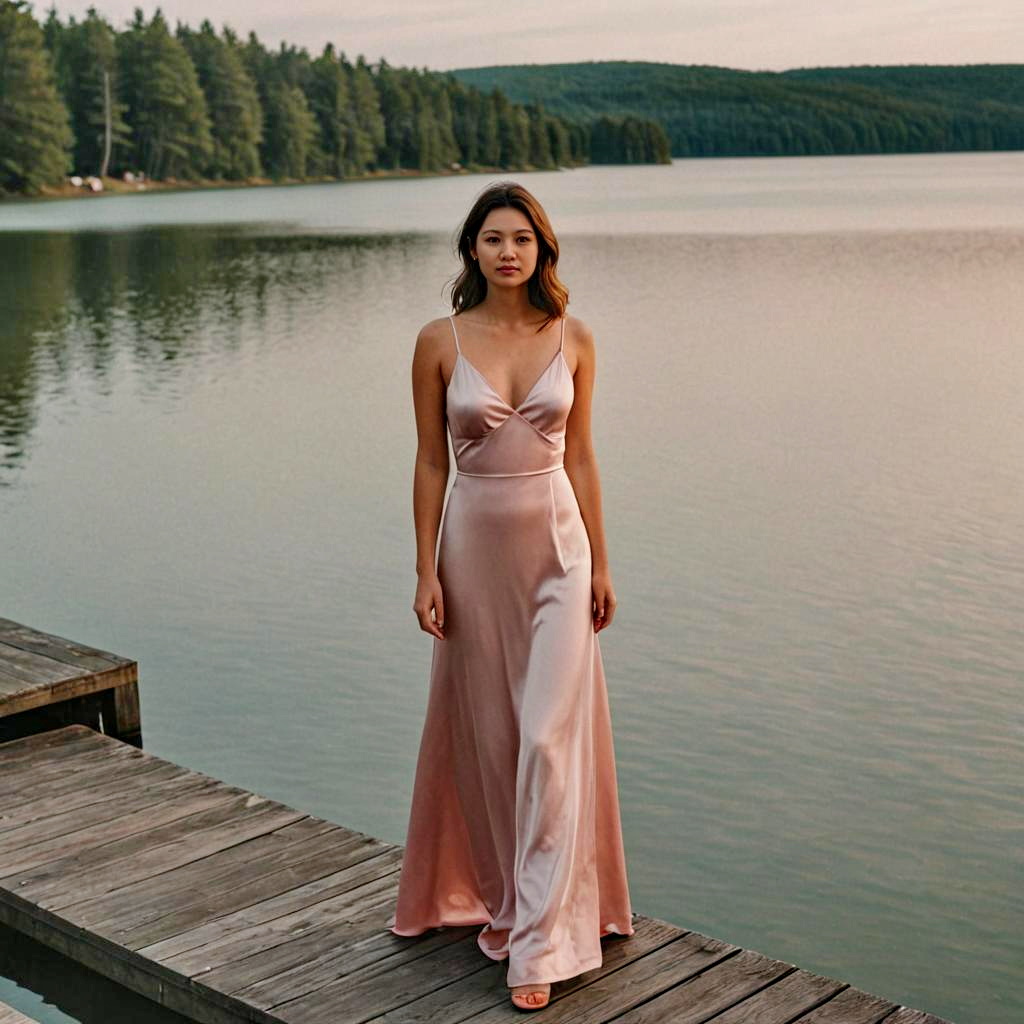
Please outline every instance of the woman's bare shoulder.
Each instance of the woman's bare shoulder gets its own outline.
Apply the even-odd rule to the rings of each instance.
[[[433,338],[435,339],[441,337],[443,332],[447,332],[448,336],[451,337],[451,322],[447,317],[443,316],[431,320],[427,322],[421,327],[417,336],[417,340],[423,339],[428,341]]]
[[[419,330],[416,340],[416,351],[428,354],[439,354],[443,351],[446,344],[451,346],[452,331],[450,322],[447,317],[439,317],[425,323]]]
[[[565,318],[565,337],[576,352],[592,352],[595,346],[594,336],[589,326],[582,318],[566,313]]]

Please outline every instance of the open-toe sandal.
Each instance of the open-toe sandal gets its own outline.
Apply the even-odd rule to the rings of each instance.
[[[522,1010],[533,1011],[541,1009],[548,1005],[550,997],[550,983],[519,992],[510,992],[511,1000],[514,1006]]]

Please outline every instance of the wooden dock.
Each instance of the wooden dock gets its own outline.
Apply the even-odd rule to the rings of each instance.
[[[0,618],[0,742],[70,724],[82,724],[137,746],[142,744],[138,688],[138,667],[135,661],[38,630],[9,619]]]
[[[119,983],[202,1024],[457,1024],[520,1020],[523,1012],[509,1004],[504,965],[487,959],[475,944],[479,926],[435,930],[413,938],[398,937],[385,928],[397,891],[402,848],[218,781],[78,725],[0,744],[0,921]],[[553,986],[551,1002],[536,1018],[561,1024],[653,1024],[666,1021],[697,1024],[944,1024],[939,1018],[868,994],[852,986],[658,919],[634,914],[635,936],[605,938],[603,966]]]

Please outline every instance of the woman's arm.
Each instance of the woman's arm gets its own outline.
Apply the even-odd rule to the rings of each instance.
[[[617,604],[612,587],[603,521],[602,497],[598,467],[592,439],[591,416],[593,386],[596,372],[596,348],[592,332],[582,320],[572,317],[566,326],[572,325],[573,349],[576,355],[576,369],[574,373],[574,402],[567,421],[564,465],[576,495],[590,542],[592,557],[592,582],[594,602],[594,628],[596,633],[611,624]]]
[[[417,338],[412,364],[412,387],[418,441],[414,467],[413,510],[416,540],[416,570],[418,581],[413,608],[423,630],[443,640],[443,595],[435,568],[435,553],[449,471],[449,455],[445,427],[445,395],[441,366],[438,321],[433,321],[421,329]]]

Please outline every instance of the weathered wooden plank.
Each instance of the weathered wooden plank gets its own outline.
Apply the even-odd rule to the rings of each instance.
[[[844,989],[821,1006],[798,1018],[799,1024],[879,1024],[883,1019],[887,1021],[895,1005],[890,1001],[864,992],[851,986]]]
[[[82,770],[82,778],[78,779],[78,773],[71,773],[39,783],[24,784],[13,792],[0,796],[0,814],[7,815],[29,810],[31,806],[39,807],[56,797],[66,796],[70,800],[80,799],[75,795],[81,793],[84,800],[88,790],[96,786],[119,782],[127,786],[142,775],[156,770],[162,766],[160,761],[147,761],[125,757],[120,757],[112,760],[106,772],[96,766],[88,766]],[[136,748],[125,746],[125,750],[135,750]]]
[[[130,746],[114,751],[82,745],[78,750],[63,749],[53,754],[46,762],[33,767],[30,763],[5,765],[0,779],[0,798],[34,791],[38,787],[56,781],[71,781],[73,772],[76,782],[86,778],[89,773],[97,771],[102,775],[114,763],[123,759],[143,764],[148,758],[142,751]]]
[[[116,981],[202,1024],[411,1024],[496,1024],[518,1015],[508,1000],[505,963],[489,962],[475,944],[480,925],[443,929],[404,939],[387,930],[402,863],[403,849],[305,814],[79,728],[0,745],[0,920]],[[556,983],[543,1019],[568,1024],[675,1022],[690,1024],[949,1024],[934,1016],[885,1001],[756,953],[635,914],[635,936],[603,941],[604,963],[584,975]]]
[[[59,749],[89,742],[94,748],[102,746],[102,736],[93,730],[83,726],[74,725],[61,729],[8,741],[0,745],[0,778],[10,769],[26,763],[31,767],[39,767],[47,763]]]
[[[296,999],[346,975],[355,980],[363,980],[370,975],[365,968],[374,963],[385,973],[396,963],[414,959],[429,950],[429,943],[458,940],[466,933],[475,937],[481,925],[466,928],[433,930],[411,939],[387,934],[399,944],[385,956],[372,958],[360,948],[339,950],[327,948],[316,959],[237,990],[230,988],[234,980],[228,975],[223,978],[223,988],[249,1004],[265,1009]],[[375,1024],[455,1024],[487,1010],[508,1008],[509,992],[506,984],[507,962],[488,962],[481,954],[479,971],[374,1018]],[[611,936],[602,942],[603,962],[600,967],[552,986],[552,1001],[556,1000],[624,966],[685,933],[678,927],[656,919],[638,917],[635,921],[635,934],[626,941]],[[384,928],[384,915],[377,915],[378,926]],[[213,975],[203,978],[205,984],[212,984]]]
[[[141,747],[141,730],[138,701],[138,667],[135,661],[34,629],[11,620],[0,620],[0,741],[12,736],[52,730],[72,720],[83,723]]]
[[[144,928],[156,920],[188,912],[195,893],[200,903],[231,890],[237,885],[255,882],[264,874],[302,859],[307,843],[316,843],[322,833],[327,840],[340,832],[344,837],[350,834],[348,830],[319,818],[304,818],[293,824],[153,877],[147,878],[94,898],[71,904],[61,912],[80,927],[111,933],[121,944],[128,945],[125,934],[134,928]],[[199,908],[200,921],[209,911]],[[247,874],[251,863],[252,875]]]
[[[306,1024],[335,1024],[343,1019],[348,1024],[358,1024],[446,986],[474,975],[488,964],[481,965],[481,954],[474,933],[444,945],[408,962],[396,964],[388,970],[386,984],[378,974],[362,979],[344,977],[324,986],[315,993],[276,1007],[273,1013],[285,1021]]]
[[[700,1024],[762,988],[773,983],[794,969],[792,965],[770,958],[751,950],[743,950],[685,983],[676,986],[618,1018],[621,1024],[651,1024],[669,1019],[680,1024]]]
[[[387,847],[368,837],[346,840],[337,834],[348,830],[336,829],[333,833],[305,842],[301,850],[289,848],[269,857],[241,865],[216,880],[199,879],[193,889],[178,894],[174,901],[175,910],[168,914],[166,904],[156,905],[151,901],[137,912],[92,926],[130,948],[141,948],[183,933],[203,924],[212,917],[220,917],[253,906],[336,872],[339,865],[375,857]],[[320,850],[320,856],[305,856]]]
[[[257,981],[266,986],[265,1008],[321,988],[343,975],[360,981],[371,974],[388,973],[399,964],[418,959],[431,951],[475,935],[480,927],[434,930],[400,944],[385,926],[397,889],[388,888],[351,906],[347,913],[335,917],[318,926],[294,929],[294,934],[283,936],[278,944],[269,944],[255,954],[192,976],[193,981],[204,986],[233,994],[253,988]],[[474,967],[485,966],[486,960],[478,950]],[[288,985],[281,986],[282,975],[287,975]]]
[[[212,917],[203,925],[145,947],[141,947],[137,950],[149,959],[164,960],[180,953],[202,947],[213,948],[220,942],[238,935],[241,930],[301,911],[322,901],[350,891],[354,887],[385,875],[390,878],[401,862],[401,849],[388,846],[369,860],[371,867],[368,872],[364,863],[360,862],[255,904],[220,917]]]
[[[714,1018],[715,1024],[787,1024],[798,1014],[813,1009],[846,987],[846,983],[798,969],[756,992]]]
[[[26,846],[121,817],[193,789],[197,786],[224,786],[212,778],[166,763],[157,762],[148,770],[113,785],[100,783],[83,789],[27,801],[0,813],[0,866],[4,863],[3,854]]]
[[[95,647],[77,643],[66,638],[42,631],[10,619],[0,618],[0,640],[6,644],[47,656],[55,660],[64,661],[86,671],[101,671],[108,668],[136,664],[132,660]]]
[[[138,683],[133,681],[117,687],[114,693],[114,727],[105,730],[125,742],[141,746],[141,713]]]
[[[0,1024],[35,1024],[37,1023],[5,1003],[0,1002]]]
[[[189,817],[109,845],[98,850],[88,850],[79,856],[50,862],[37,869],[17,873],[1,882],[7,888],[15,888],[19,894],[52,911],[121,887],[246,841],[304,817],[302,813],[259,797],[232,797],[228,801]],[[109,851],[112,858],[108,861],[103,858]]]
[[[737,954],[738,948],[694,932],[687,932],[606,976],[600,977],[553,1002],[543,1011],[547,1020],[578,1021],[584,1024],[605,1020],[726,957]],[[437,982],[428,958],[423,957],[389,974],[386,986],[375,973],[364,979],[342,978],[306,996],[274,1007],[272,1012],[289,1024],[328,1024],[342,1020],[357,1024],[396,1010],[443,987],[443,982]],[[508,1001],[504,1002],[473,1017],[474,1024],[495,1024],[518,1012]]]
[[[22,692],[30,686],[22,679],[7,673],[0,669],[0,701],[5,698]]]
[[[232,995],[222,992],[216,988],[208,987],[199,981],[192,980],[188,983],[195,992],[206,995],[214,1005],[235,1008],[243,1008],[245,1020],[250,1020],[253,1014],[259,1019],[263,1012]],[[369,902],[380,899],[384,901],[381,907],[393,904],[396,889],[397,873],[392,876],[393,881],[386,891],[371,897],[363,897]],[[384,923],[383,909],[378,919],[382,925]],[[271,1018],[280,1024],[279,1018]],[[199,977],[205,977],[204,973]]]
[[[64,857],[24,869],[0,874],[0,882],[35,900],[44,899],[63,889],[68,879],[76,887],[97,867],[105,872],[120,872],[120,862],[177,840],[190,831],[199,834],[202,830],[225,823],[232,824],[273,807],[283,806],[211,780],[213,801],[205,794],[186,793],[182,798],[194,805],[188,816],[176,815],[177,807],[171,809],[174,813],[173,819],[105,844],[86,845]]]
[[[87,787],[21,803],[9,810],[0,810],[0,849],[7,835],[32,823],[40,836],[55,835],[67,830],[67,820],[98,821],[117,816],[119,809],[143,806],[145,801],[155,802],[178,784],[207,777],[168,762],[157,762],[128,777],[103,782],[100,775]]]
[[[93,675],[73,677],[55,681],[4,698],[0,705],[0,717],[10,715],[83,696],[117,688],[137,681],[137,672],[134,666],[117,668]]]
[[[336,926],[324,927],[253,957],[254,972],[246,974],[243,960],[198,976],[193,980],[197,985],[222,989],[251,1005],[268,1010],[272,1007],[318,990],[342,976],[357,980],[383,966],[388,970],[398,964],[413,961],[433,950],[477,934],[480,926],[433,929],[399,947],[391,945],[383,952],[380,943],[366,950],[361,943],[368,937],[379,939],[394,900],[389,897],[384,902],[368,908],[356,915],[340,929]],[[305,949],[309,951],[309,959],[303,963],[296,954]],[[480,954],[478,967],[485,968],[489,962]]]
[[[114,778],[123,778],[122,785],[136,791],[148,784],[149,772],[174,767],[182,777],[214,779],[155,757],[133,746],[119,742],[105,750],[83,745],[77,753],[64,749],[62,759],[51,758],[37,773],[26,767],[19,767],[14,773],[0,777],[0,813],[6,816],[35,813],[35,808],[54,795],[66,793],[69,805],[75,803],[82,804],[75,794],[109,786]],[[97,737],[110,745],[110,740],[96,733]],[[35,806],[23,807],[24,803]],[[91,796],[87,802],[94,802]]]
[[[22,900],[15,894],[0,890],[0,922],[76,961],[86,967],[156,1003],[202,1024],[280,1024],[275,1018],[253,1008],[247,1008],[227,997],[212,997],[207,993],[200,993],[184,979],[103,939],[70,926],[58,916]]]
[[[0,640],[0,661],[4,666],[5,674],[25,682],[28,688],[47,687],[57,683],[82,677],[82,671],[78,668],[61,661],[57,661],[40,654],[13,646]],[[114,666],[107,666],[105,670],[110,671]]]
[[[201,945],[191,945],[197,932],[187,933],[146,948],[145,955],[184,975],[191,977],[257,953],[287,940],[299,932],[334,922],[346,924],[374,897],[385,900],[397,894],[398,876],[401,859],[401,851],[387,851],[328,877],[333,880],[333,887],[321,890],[335,894],[313,902],[307,902],[301,909],[281,915],[275,911],[298,899],[297,889],[224,918],[217,919],[205,928],[204,940]],[[242,923],[248,914],[257,914],[263,919],[246,927]],[[301,888],[309,890],[324,884],[325,878]],[[185,946],[180,953],[167,954],[166,949]],[[224,928],[230,917],[234,927]],[[221,931],[221,938],[212,937],[217,932]]]
[[[133,773],[139,765],[157,766],[163,762],[130,745],[118,743],[116,750],[86,750],[76,755],[68,755],[40,768],[38,773],[23,769],[0,775],[0,807],[9,808],[17,802],[35,799],[43,795],[88,785],[93,777],[102,782],[113,777],[121,767],[128,766],[129,773]]]
[[[104,848],[118,840],[148,832],[158,825],[167,825],[234,799],[217,781],[198,779],[182,783],[171,793],[166,793],[163,798],[135,810],[126,807],[121,815],[92,824],[84,824],[75,830],[36,841],[27,836],[25,842],[5,851],[0,850],[0,878],[37,867],[52,861],[61,861],[69,857],[80,857],[85,850],[95,850],[101,855]],[[32,831],[32,826],[14,832],[15,838]]]

